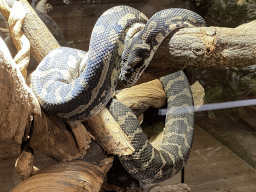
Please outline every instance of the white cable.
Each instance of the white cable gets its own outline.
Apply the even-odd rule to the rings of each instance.
[[[193,110],[194,112],[205,111],[221,109],[232,108],[247,106],[256,105],[256,99],[247,99],[249,100],[234,101],[218,103],[211,104],[207,104],[194,106],[190,106],[190,110],[189,111]],[[168,109],[159,109],[159,111],[158,115],[160,115],[165,116],[167,112]],[[175,110],[177,113],[182,110],[183,111],[188,111],[187,108],[183,107],[180,107],[180,110]]]

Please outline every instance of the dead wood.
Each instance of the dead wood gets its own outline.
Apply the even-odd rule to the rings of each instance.
[[[34,166],[33,167],[34,157],[34,152],[32,148],[26,143],[24,148],[19,156],[20,157],[16,160],[15,167],[16,171],[20,176],[22,179],[23,180],[27,179],[28,178],[33,174],[39,170],[39,169]]]
[[[33,118],[33,113],[41,114],[40,106],[38,102],[33,93],[26,84],[24,79],[16,64],[12,58],[9,51],[7,47],[0,37],[0,74],[0,88],[1,92],[0,97],[0,116],[1,114],[0,125],[1,128],[0,133],[0,139],[13,139],[17,144],[21,144],[23,139],[25,139],[29,132],[30,128]]]
[[[113,118],[109,118],[111,115],[107,108],[105,108],[101,111],[101,115],[95,115],[83,123],[87,125],[88,129],[94,136],[95,134],[95,141],[101,145],[104,149],[110,153],[120,155],[129,155],[133,153],[135,149],[133,147],[128,140],[128,138],[126,134],[122,131],[121,132],[119,126],[117,123]]]
[[[31,46],[31,53],[38,62],[39,63],[48,53],[56,48],[60,47],[59,43],[57,41],[53,36],[40,18],[39,18],[34,10],[27,1],[28,0],[19,0],[19,2],[23,3],[25,9],[27,13],[24,21],[23,28],[22,26],[25,36],[29,39]],[[1,6],[1,12],[5,18],[7,20],[8,20],[10,12]],[[6,0],[6,1],[11,8],[16,0]],[[43,37],[44,38],[39,38],[39,37]]]
[[[83,161],[64,162],[55,164],[51,166],[43,168],[34,175],[21,183],[11,190],[11,192],[39,191],[62,191],[69,192],[67,191],[95,192],[99,191],[107,173],[112,164],[113,158],[107,158],[103,160],[98,164],[95,164]]]
[[[235,28],[215,27],[185,28],[181,29],[177,32],[167,37],[160,46],[148,67],[143,75],[145,79],[141,79],[140,83],[160,77],[185,68],[195,68],[202,69],[207,68],[222,69],[226,69],[226,67],[243,67],[253,65],[255,65],[256,61],[256,20],[249,23],[241,25]]]
[[[161,83],[158,79],[157,79],[145,83],[121,90],[115,97],[120,101],[133,110],[136,109],[146,109],[150,106],[155,108],[159,108],[163,106],[165,104],[166,100],[166,96]]]
[[[157,186],[152,188],[149,192],[191,192],[191,189],[187,186],[189,185],[183,184],[176,184],[178,185],[173,185]]]

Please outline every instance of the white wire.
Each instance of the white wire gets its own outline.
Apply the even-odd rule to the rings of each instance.
[[[185,111],[189,111],[193,110],[194,112],[205,111],[221,109],[232,108],[247,106],[256,105],[256,99],[247,99],[249,100],[234,101],[218,103],[208,104],[194,106],[190,106],[190,109]],[[159,109],[159,111],[158,115],[166,116],[168,109]],[[185,107],[180,107],[180,110],[176,110],[175,109],[175,113],[179,113],[179,111],[184,111]]]

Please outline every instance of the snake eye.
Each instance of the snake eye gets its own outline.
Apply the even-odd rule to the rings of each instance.
[[[142,58],[148,58],[150,55],[150,50],[149,50],[145,48],[137,48],[136,51],[136,56]]]

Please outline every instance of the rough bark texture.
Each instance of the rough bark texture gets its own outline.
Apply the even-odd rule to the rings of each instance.
[[[26,0],[18,0],[23,4],[25,9],[26,9],[27,14],[25,20],[24,19],[23,29],[25,36],[29,39],[31,46],[31,53],[38,62],[39,62],[51,51],[56,48],[60,47],[59,43],[57,41],[48,29],[40,18],[39,18],[34,10]],[[6,20],[8,20],[9,15],[7,11],[2,12],[3,11],[1,11]],[[14,0],[7,0],[8,4],[13,7]],[[42,38],[37,38],[39,37],[44,37]]]
[[[174,185],[158,186],[154,187],[148,192],[191,192],[191,189],[185,184],[176,184],[178,185]]]
[[[58,163],[54,165],[44,168],[36,173],[35,175],[24,181],[14,188],[11,192],[39,191],[59,191],[68,192],[72,191],[91,192],[95,192],[99,191],[104,180],[106,174],[112,164],[112,158],[105,158],[101,163],[97,165],[83,161],[66,162]]]
[[[0,122],[1,131],[0,132],[0,139],[14,139],[16,143],[21,144],[23,139],[25,139],[28,134],[33,118],[33,114],[36,113],[40,114],[40,108],[39,104],[34,95],[31,91],[26,84],[24,79],[16,64],[15,63],[2,39],[0,39],[0,76],[0,113],[1,117]]]
[[[161,107],[165,104],[166,100],[166,96],[161,83],[158,79],[151,81],[129,88],[121,90],[115,97],[120,101],[130,108],[133,109],[146,109],[150,106],[157,108]]]
[[[145,71],[144,77],[139,82],[145,82],[145,80],[157,78],[171,73],[187,67],[197,68],[201,69],[206,68],[224,69],[227,67],[242,67],[256,64],[256,20],[249,23],[241,25],[235,28],[213,27],[189,28],[180,29],[178,32],[167,37],[157,51],[148,67]]]
[[[88,129],[95,137],[96,142],[98,143],[109,153],[120,155],[129,155],[133,153],[135,149],[133,147],[128,140],[128,138],[126,134],[125,135],[123,131],[120,131],[119,125],[117,123],[113,118],[107,118],[111,116],[111,115],[107,108],[105,108],[101,111],[101,115],[95,115],[83,123],[87,125]]]
[[[39,169],[33,166],[34,158],[34,152],[32,148],[27,144],[24,148],[22,152],[19,156],[20,157],[16,160],[15,167],[16,171],[20,176],[22,179],[23,180],[27,179],[28,178],[37,171]]]

